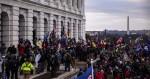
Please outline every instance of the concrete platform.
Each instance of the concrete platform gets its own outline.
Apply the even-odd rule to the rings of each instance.
[[[51,78],[54,79],[72,79],[76,78],[77,74],[78,74],[79,70],[78,68],[81,67],[86,67],[86,64],[88,63],[84,62],[77,62],[77,68],[77,69],[72,69],[72,68],[71,66],[71,71],[70,72],[66,72],[62,74],[55,78]],[[45,70],[43,73],[31,75],[30,78],[31,79],[33,79],[41,76],[47,73],[49,73]],[[64,71],[65,69],[65,67],[62,63],[60,66],[60,71]],[[92,61],[94,62],[92,63],[96,64],[96,62],[98,59]],[[23,79],[23,76],[19,76],[19,79]],[[58,72],[59,72],[59,71],[58,70]]]

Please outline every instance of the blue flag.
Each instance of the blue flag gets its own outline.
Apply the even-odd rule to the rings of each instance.
[[[66,39],[66,34],[62,36],[61,40],[61,44],[65,45],[66,41],[67,37]]]
[[[87,69],[86,72],[77,78],[75,79],[92,79],[92,67],[91,67]]]
[[[136,48],[136,50],[137,52],[141,50],[141,45],[139,44]]]
[[[44,41],[46,41],[49,35],[49,32],[47,32],[44,36]]]

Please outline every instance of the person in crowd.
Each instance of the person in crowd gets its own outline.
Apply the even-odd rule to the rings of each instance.
[[[24,44],[19,42],[18,46],[18,50],[19,56],[23,56],[25,52],[25,49]]]
[[[12,52],[12,47],[13,45],[11,43],[7,50],[7,54],[10,54],[11,50]]]
[[[43,51],[41,50],[43,49],[39,49],[39,50],[41,56],[39,62],[38,62],[40,66],[40,72],[44,72],[45,66],[44,68],[45,62],[45,56]]]
[[[21,69],[23,71],[24,79],[29,79],[29,78],[31,74],[31,70],[34,70],[34,66],[33,65],[29,60],[30,59],[25,59],[25,62],[22,64]]]
[[[11,55],[8,55],[5,57],[6,61],[4,63],[5,73],[6,71],[5,75],[6,73],[6,77],[4,78],[10,79],[10,74],[11,64],[10,66],[11,60]]]
[[[69,52],[70,51],[67,51],[64,56],[63,58],[65,65],[65,71],[70,71],[71,58],[71,56]]]
[[[17,52],[17,50],[14,44],[11,49],[10,54],[13,56],[15,56]]]
[[[39,62],[41,58],[41,54],[39,50],[41,50],[37,48],[35,51],[35,65],[36,73],[40,73],[40,67],[41,63]]]
[[[50,58],[51,70],[51,75],[53,78],[56,73],[57,69],[59,65],[57,64],[59,64],[57,59],[55,55],[52,55],[51,60]]]
[[[72,68],[76,69],[76,54],[74,49],[73,46],[70,50],[71,55],[72,59]]]
[[[106,79],[105,76],[104,72],[105,71],[102,70],[98,71],[98,73],[96,75],[95,79]]]
[[[79,72],[77,76],[78,77],[82,75],[84,73],[82,67],[81,69],[80,67]]]
[[[0,60],[0,79],[2,79],[2,75],[3,65],[3,61],[1,57]]]
[[[4,42],[2,41],[1,43],[0,52],[2,56],[5,55],[6,47]]]
[[[46,50],[46,52],[45,56],[46,54],[45,58],[46,56],[47,66],[47,71],[50,71],[50,65],[51,53],[51,49],[49,45]]]
[[[14,56],[11,61],[10,63],[11,69],[10,67],[11,73],[11,79],[19,79],[18,78],[18,74],[19,62],[18,58],[15,56]],[[15,78],[14,77],[15,75]]]

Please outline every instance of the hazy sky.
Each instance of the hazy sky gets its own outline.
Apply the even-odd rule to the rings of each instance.
[[[127,24],[127,16],[130,16],[130,29],[133,30],[138,30],[149,29],[150,31],[150,1],[146,0],[85,0],[85,5],[86,23],[86,30],[90,30],[94,31],[107,29],[110,30],[126,30]]]

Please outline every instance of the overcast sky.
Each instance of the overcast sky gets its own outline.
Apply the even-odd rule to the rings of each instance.
[[[147,0],[85,0],[85,5],[86,23],[86,30],[88,31],[90,30],[95,31],[107,29],[110,30],[126,30],[127,26],[127,16],[130,16],[130,29],[133,30],[138,30],[149,29],[150,31],[150,0],[149,1]]]

